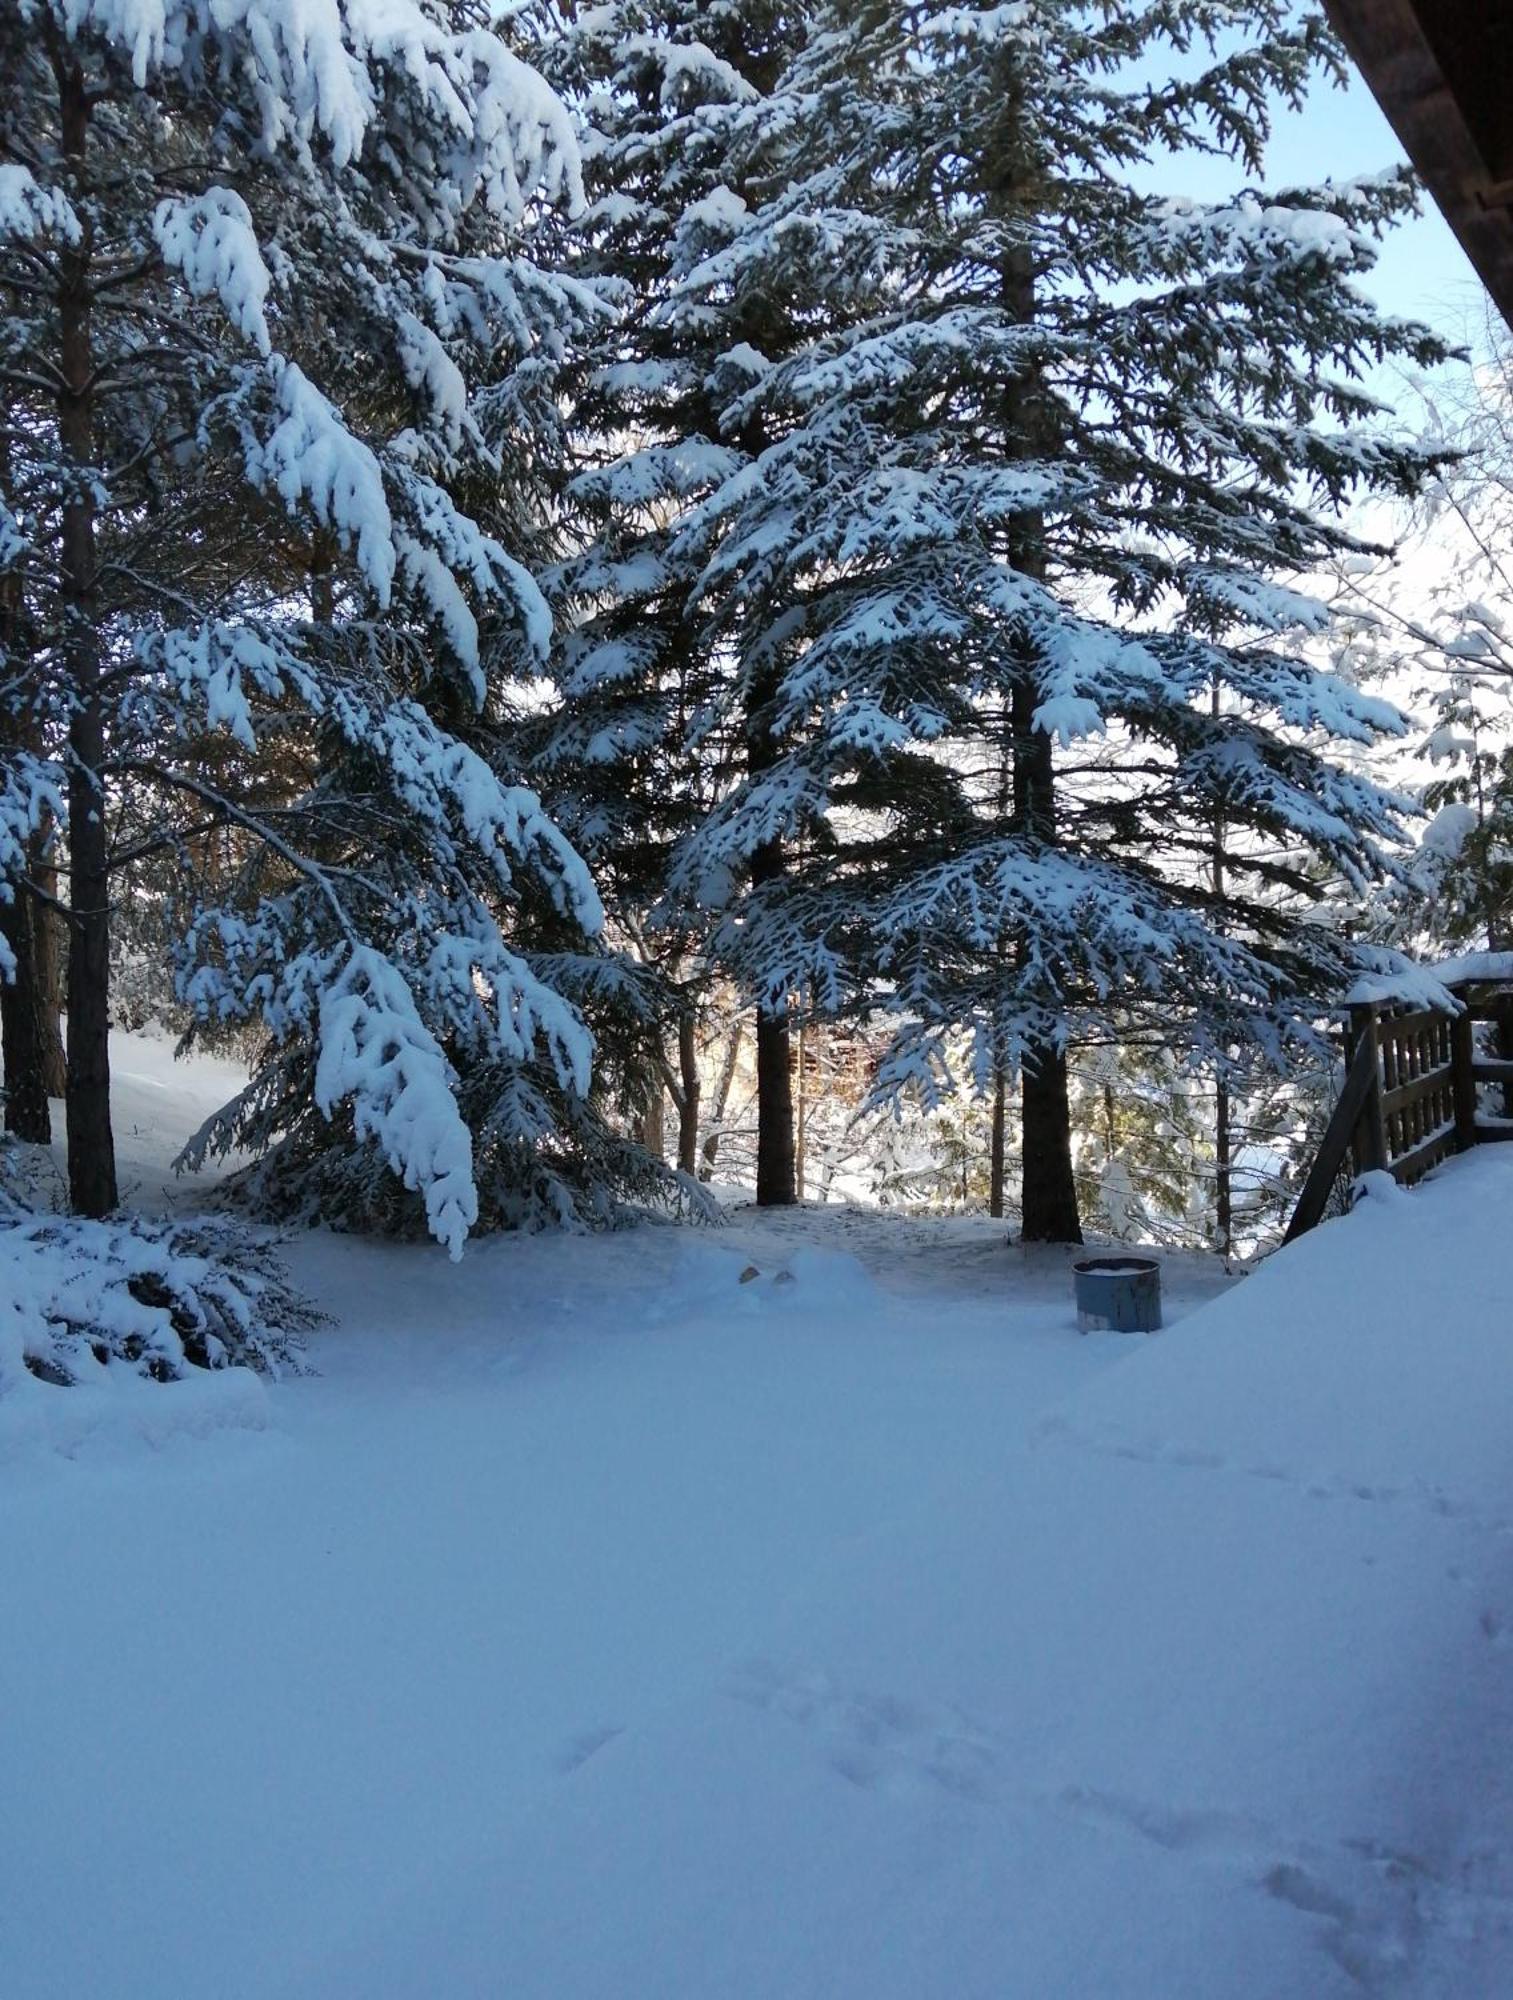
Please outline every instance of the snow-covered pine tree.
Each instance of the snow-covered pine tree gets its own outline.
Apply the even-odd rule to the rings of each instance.
[[[1364,665],[1379,673],[1411,674],[1415,705],[1432,723],[1421,751],[1432,773],[1422,797],[1431,817],[1411,866],[1406,892],[1365,914],[1376,937],[1430,951],[1447,947],[1507,950],[1513,943],[1513,338],[1498,326],[1478,359],[1423,386],[1424,432],[1457,454],[1404,522],[1415,549],[1412,564],[1352,562],[1341,565],[1341,624],[1351,619],[1353,644]]]
[[[572,411],[579,458],[565,516],[574,543],[550,582],[565,634],[555,660],[560,702],[542,742],[541,775],[575,841],[591,859],[615,924],[653,958],[669,982],[669,1015],[656,1041],[677,1041],[680,1163],[692,1164],[698,1125],[696,1018],[712,972],[707,941],[741,881],[781,878],[787,859],[775,838],[672,883],[669,865],[737,778],[773,756],[769,722],[775,683],[726,651],[719,619],[700,589],[721,532],[699,513],[709,491],[740,475],[761,443],[759,426],[721,434],[720,410],[748,384],[752,356],[792,341],[787,302],[780,295],[683,297],[682,281],[724,245],[745,205],[729,157],[733,137],[803,35],[803,15],[767,0],[613,0],[592,10],[538,9],[541,67],[592,128],[584,149],[590,208],[578,236],[576,268],[617,285],[627,307],[576,380]],[[766,1205],[795,1199],[794,1117],[788,995],[764,986],[755,994],[758,1089],[757,1196]]]
[[[1439,358],[1428,332],[1379,318],[1356,285],[1380,233],[1414,198],[1403,176],[1211,200],[1155,198],[1137,184],[1152,155],[1222,158],[1260,175],[1269,105],[1340,62],[1323,22],[1271,0],[1243,12],[1217,0],[1030,0],[1008,7],[836,0],[811,12],[809,38],[771,92],[748,110],[731,163],[761,200],[731,205],[727,245],[684,279],[684,316],[778,295],[813,334],[797,352],[742,354],[748,381],[720,410],[722,435],[759,442],[694,515],[690,531],[719,537],[699,586],[741,671],[769,677],[772,760],[736,785],[689,846],[685,873],[734,865],[774,838],[814,864],[740,898],[716,944],[757,989],[867,1005],[890,980],[901,1028],[882,1086],[941,1081],[951,1036],[969,1030],[980,1084],[1013,1067],[1023,1075],[1023,1232],[1033,1239],[1077,1236],[1065,1054],[1083,1019],[1111,1014],[1214,1057],[1241,1041],[1279,1056],[1350,958],[1341,938],[1307,921],[1311,857],[1359,882],[1377,877],[1399,825],[1394,800],[1327,754],[1402,726],[1394,711],[1311,664],[1298,640],[1326,618],[1313,598],[1281,581],[1356,545],[1331,509],[1353,491],[1413,490],[1433,456],[1383,437],[1359,374],[1386,355]],[[1208,868],[1215,817],[1227,828],[1223,893]]]
[[[575,935],[598,928],[601,910],[584,865],[529,791],[507,780],[446,724],[487,705],[499,661],[543,659],[551,620],[531,577],[463,503],[471,485],[499,494],[525,377],[599,310],[585,291],[541,272],[520,251],[532,207],[580,198],[574,140],[562,105],[470,3],[247,0],[240,6],[10,0],[0,11],[0,374],[7,445],[0,538],[24,599],[23,646],[7,631],[0,868],[10,893],[28,894],[27,845],[46,811],[66,823],[69,897],[69,1161],[73,1206],[99,1216],[117,1202],[109,1113],[109,906],[118,872],[146,854],[177,853],[188,912],[181,991],[205,1022],[261,1018],[282,1050],[220,1130],[266,1141],[316,1107],[420,1198],[431,1230],[456,1252],[477,1211],[472,1139],[454,1096],[459,1062],[525,1065],[541,1052],[565,1089],[585,1089],[590,1044],[579,1015],[500,931],[527,885]]]

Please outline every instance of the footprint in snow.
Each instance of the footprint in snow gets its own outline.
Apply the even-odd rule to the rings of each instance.
[[[552,1768],[560,1776],[568,1776],[577,1771],[608,1744],[624,1733],[625,1725],[605,1724],[581,1732],[568,1739],[552,1757]]]
[[[856,1787],[903,1797],[945,1793],[977,1803],[989,1803],[1001,1796],[1001,1751],[989,1733],[952,1706],[922,1703],[889,1694],[842,1687],[822,1671],[786,1671],[767,1661],[749,1663],[725,1688],[731,1699],[778,1717],[812,1735],[832,1772]]]
[[[1067,1788],[1050,1803],[1062,1813],[1092,1825],[1130,1834],[1168,1851],[1238,1870],[1262,1892],[1320,1925],[1320,1948],[1366,1990],[1378,1993],[1401,1977],[1421,1923],[1420,1902],[1433,1873],[1422,1860],[1366,1840],[1347,1841],[1336,1847],[1287,1840],[1277,1829],[1245,1814],[1168,1806],[1079,1786]]]

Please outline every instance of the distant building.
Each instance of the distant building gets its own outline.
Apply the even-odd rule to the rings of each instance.
[[[1446,217],[1505,319],[1513,326],[1513,0],[1324,0],[1326,9],[1433,198]]]

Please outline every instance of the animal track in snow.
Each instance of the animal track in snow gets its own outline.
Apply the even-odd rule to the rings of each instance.
[[[769,1661],[755,1661],[743,1668],[724,1690],[732,1699],[782,1718],[813,1733],[824,1749],[830,1769],[854,1786],[898,1795],[944,1793],[982,1805],[1001,1797],[1001,1750],[989,1733],[956,1709],[914,1702],[897,1696],[838,1687],[823,1671],[785,1672]]]
[[[1422,1933],[1421,1901],[1434,1885],[1433,1869],[1416,1857],[1391,1851],[1366,1838],[1332,1845],[1290,1839],[1278,1829],[1244,1813],[1151,1801],[1079,1785],[1041,1795],[1013,1788],[1005,1744],[957,1707],[844,1687],[822,1670],[787,1670],[760,1659],[741,1668],[725,1685],[726,1696],[811,1734],[834,1775],[860,1788],[901,1799],[960,1798],[977,1807],[1037,1808],[1119,1836],[1133,1836],[1185,1861],[1225,1868],[1318,1927],[1318,1945],[1367,1992],[1395,1991]]]
[[[1367,1840],[1348,1840],[1335,1847],[1290,1841],[1263,1821],[1239,1814],[1158,1804],[1082,1787],[1070,1787],[1048,1804],[1081,1821],[1133,1834],[1165,1850],[1237,1868],[1265,1894],[1324,1925],[1320,1945],[1367,1993],[1393,1989],[1411,1960],[1422,1928],[1420,1901],[1435,1876],[1426,1863]]]
[[[1043,1419],[1033,1435],[1037,1445],[1053,1443],[1105,1457],[1182,1469],[1232,1473],[1243,1477],[1289,1486],[1317,1501],[1348,1501],[1411,1506],[1440,1519],[1458,1522],[1497,1537],[1513,1537],[1513,1521],[1485,1514],[1436,1485],[1422,1482],[1404,1486],[1377,1484],[1341,1476],[1313,1479],[1270,1461],[1247,1463],[1207,1451],[1147,1438],[1135,1439],[1076,1429],[1063,1417]]]
[[[1080,1786],[1071,1786],[1049,1801],[1058,1811],[1079,1821],[1134,1833],[1164,1849],[1250,1862],[1262,1851],[1276,1847],[1273,1838],[1262,1824],[1243,1815],[1203,1809],[1188,1809],[1143,1801]]]
[[[608,1744],[624,1733],[624,1724],[604,1724],[581,1732],[570,1738],[561,1746],[552,1758],[552,1766],[558,1775],[566,1777],[577,1771]]]

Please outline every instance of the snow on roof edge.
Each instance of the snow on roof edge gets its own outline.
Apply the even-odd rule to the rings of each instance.
[[[1432,966],[1420,965],[1396,953],[1379,969],[1363,974],[1345,994],[1345,1005],[1377,1003],[1407,1004],[1459,1013],[1460,1005],[1449,988],[1471,980],[1513,980],[1513,952],[1482,951],[1452,956]]]

